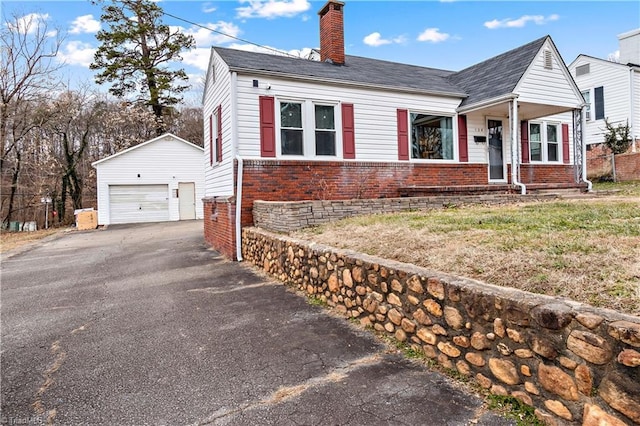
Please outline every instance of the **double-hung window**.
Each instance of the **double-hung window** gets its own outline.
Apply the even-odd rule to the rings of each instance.
[[[535,162],[557,162],[561,161],[560,154],[560,124],[548,122],[529,122],[529,139],[530,161]]]
[[[305,101],[283,101],[279,101],[280,113],[280,155],[285,156],[329,157],[337,155],[338,138],[335,105]]]
[[[453,123],[452,117],[429,114],[417,113],[410,113],[411,135],[411,156],[415,159],[446,160],[453,160],[454,156]]]
[[[304,138],[303,123],[302,103],[292,102],[281,102],[280,107],[281,127],[280,131],[281,135],[281,145],[282,155],[304,155],[303,142]]]
[[[314,107],[315,123],[315,154],[319,156],[323,155],[336,156],[336,133],[334,111],[334,106],[328,105],[320,105],[316,104]]]

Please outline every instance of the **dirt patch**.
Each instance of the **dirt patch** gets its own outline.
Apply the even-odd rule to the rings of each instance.
[[[4,254],[10,251],[22,248],[32,243],[55,234],[64,232],[64,230],[60,228],[49,228],[51,229],[41,230],[30,232],[10,232],[3,230],[0,234],[0,253]]]

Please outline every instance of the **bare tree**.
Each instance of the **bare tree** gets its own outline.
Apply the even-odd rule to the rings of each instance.
[[[6,187],[3,191],[3,208],[6,203],[5,215],[2,220],[3,224],[10,222],[13,211],[16,193],[22,165],[24,147],[22,142],[26,135],[42,122],[43,116],[34,117],[32,113],[35,105],[44,93],[50,93],[60,84],[55,78],[55,71],[62,66],[54,61],[62,41],[56,31],[51,31],[43,18],[35,13],[24,16],[15,16],[5,21],[0,29],[0,165],[3,187],[10,185],[9,196],[5,201]]]

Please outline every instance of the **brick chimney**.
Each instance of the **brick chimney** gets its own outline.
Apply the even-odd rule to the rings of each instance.
[[[343,11],[344,3],[336,0],[329,0],[323,7],[318,14],[320,15],[320,49],[321,61],[325,61],[329,60],[335,64],[343,65],[345,62],[344,39]]]

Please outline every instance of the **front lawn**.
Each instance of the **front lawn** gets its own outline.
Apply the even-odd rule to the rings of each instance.
[[[425,267],[498,285],[567,298],[640,316],[640,197],[640,182],[622,185],[607,185],[606,190],[616,189],[614,196],[572,199],[498,206],[461,206],[439,210],[356,217],[319,227],[300,231],[294,236],[323,244],[360,251],[369,254]]]

